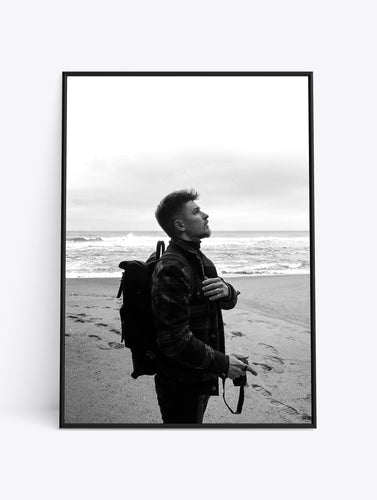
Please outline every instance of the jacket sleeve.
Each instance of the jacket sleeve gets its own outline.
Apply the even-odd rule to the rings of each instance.
[[[214,349],[193,335],[189,326],[190,311],[189,300],[190,290],[189,277],[184,268],[180,268],[175,264],[166,263],[163,267],[157,266],[153,276],[152,289],[152,306],[157,334],[157,343],[162,353],[177,362],[193,369],[200,369],[220,375],[227,374],[229,365],[229,360],[228,356]]]
[[[233,286],[226,282],[221,278],[222,280],[227,286],[229,290],[229,295],[227,298],[223,299],[220,301],[222,309],[227,310],[234,308],[237,302],[239,292],[236,291]]]

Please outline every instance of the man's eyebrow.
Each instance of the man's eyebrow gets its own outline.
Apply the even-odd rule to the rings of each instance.
[[[200,207],[198,206],[193,209],[193,213],[198,210],[200,210]]]

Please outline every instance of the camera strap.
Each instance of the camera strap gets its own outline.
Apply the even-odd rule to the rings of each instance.
[[[241,384],[239,387],[239,395],[236,412],[230,407],[225,398],[225,377],[222,377],[223,393],[223,399],[225,404],[232,414],[241,414],[243,406],[244,400],[244,392],[245,384]]]

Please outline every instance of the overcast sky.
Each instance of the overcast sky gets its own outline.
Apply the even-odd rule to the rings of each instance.
[[[172,190],[194,187],[200,194],[199,204],[210,216],[211,230],[309,230],[308,84],[307,77],[68,77],[67,98],[67,230],[160,230],[154,216],[154,211],[159,201]]]

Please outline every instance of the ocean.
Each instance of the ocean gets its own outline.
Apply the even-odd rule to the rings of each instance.
[[[215,263],[219,275],[224,277],[245,276],[259,276],[305,274],[310,274],[310,248],[309,233],[304,231],[219,231],[212,233],[211,237],[202,240],[201,250]],[[157,241],[162,238],[167,246],[169,239],[163,232],[155,231],[144,232],[132,231],[66,231],[66,278],[86,278],[121,277],[121,271],[118,266],[122,260],[146,260],[155,249]]]

